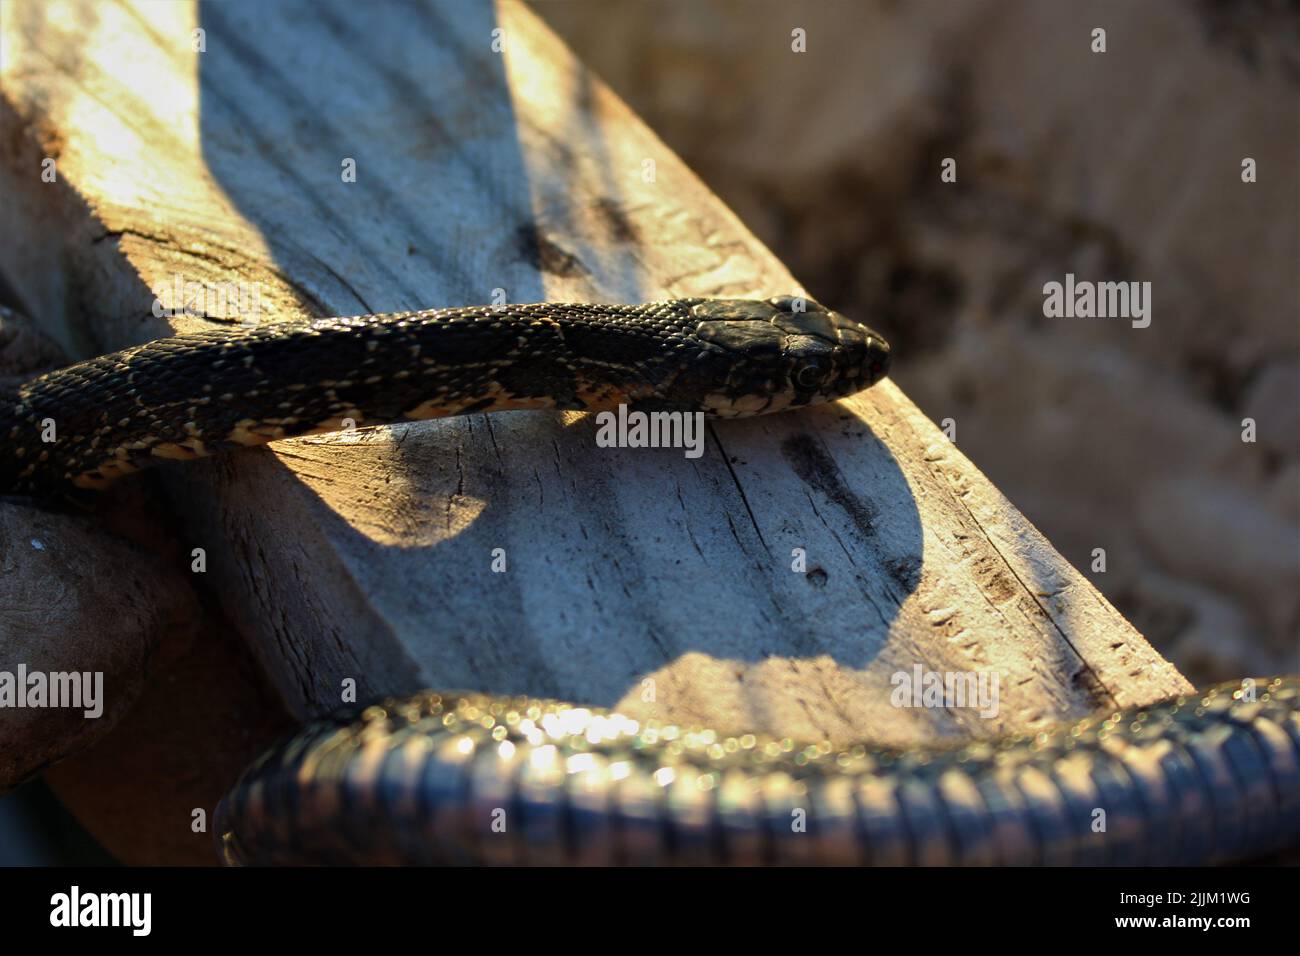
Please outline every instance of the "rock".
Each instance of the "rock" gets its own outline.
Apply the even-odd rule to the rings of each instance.
[[[0,305],[0,392],[13,388],[23,380],[52,368],[66,364],[66,357],[61,348],[24,316]]]
[[[0,791],[10,789],[35,772],[100,738],[130,707],[140,693],[151,660],[166,629],[187,619],[191,599],[186,582],[148,554],[110,535],[92,517],[52,513],[14,502],[0,502]],[[43,674],[92,674],[86,689],[95,702],[85,707],[15,707],[23,692],[16,684],[26,674],[26,689],[36,689]]]
[[[1202,475],[1152,484],[1140,497],[1137,532],[1162,568],[1184,580],[1196,582],[1232,598],[1253,622],[1260,648],[1271,646],[1284,653],[1296,648],[1296,626],[1300,618],[1300,596],[1295,587],[1300,578],[1300,529],[1269,511],[1263,494],[1247,492],[1231,483]],[[1202,508],[1206,513],[1188,522],[1185,516]]]
[[[1245,405],[1245,415],[1255,419],[1257,426],[1257,441],[1290,460],[1300,462],[1300,361],[1276,361],[1266,364],[1248,390]]]
[[[242,641],[218,614],[206,614],[193,641],[159,662],[136,705],[101,741],[47,771],[43,780],[103,846],[125,865],[215,865],[219,862],[210,825],[215,804],[249,763],[279,738],[296,728]]]

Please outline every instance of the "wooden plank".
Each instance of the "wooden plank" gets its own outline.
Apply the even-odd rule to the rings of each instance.
[[[293,441],[173,472],[165,483],[209,569],[198,585],[219,597],[298,716],[336,707],[342,680],[355,678],[361,695],[435,686],[554,695],[687,722],[841,740],[865,736],[904,744],[951,733],[984,737],[1113,704],[1148,703],[1189,686],[1035,530],[891,382],[830,408],[711,426],[705,457],[690,461],[678,450],[599,449],[586,416],[525,412],[397,426]],[[0,9],[0,189],[23,198],[0,213],[0,227],[23,240],[0,249],[0,265],[33,311],[108,349],[211,323],[198,317],[151,318],[152,291],[183,281],[255,283],[263,320],[487,302],[499,288],[511,300],[634,301],[684,295],[743,296],[803,291],[781,264],[523,5],[401,4],[358,10],[343,4],[8,3]],[[1000,708],[989,720],[970,710],[892,707],[891,676],[913,670],[1000,673]],[[40,183],[40,161],[56,157],[59,183]],[[490,571],[495,548],[505,549],[507,572]],[[205,30],[206,53],[190,49],[194,27]],[[339,176],[346,158],[357,160],[355,184]]]

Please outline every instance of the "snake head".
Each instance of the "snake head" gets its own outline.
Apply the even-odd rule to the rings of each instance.
[[[705,397],[703,410],[719,417],[741,417],[832,401],[869,387],[888,373],[891,349],[880,334],[806,297],[782,296],[764,300],[705,300],[693,306],[692,315],[698,322],[695,331],[696,338],[723,351],[728,362],[723,383]]]

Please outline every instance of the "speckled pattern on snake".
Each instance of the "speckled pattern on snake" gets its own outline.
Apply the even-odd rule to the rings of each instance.
[[[391,700],[304,730],[250,767],[217,809],[222,857],[233,863],[608,863],[1165,864],[1245,859],[1300,844],[1300,677],[1226,686],[1129,713],[1109,713],[1033,736],[956,747],[887,751],[865,745],[845,748],[663,726],[563,703],[452,693]],[[94,488],[161,459],[187,459],[302,434],[415,419],[524,408],[703,412],[720,418],[755,415],[830,401],[868,387],[888,372],[890,348],[877,333],[807,299],[780,297],[764,301],[685,299],[631,306],[559,304],[466,308],[276,324],[169,337],[40,376],[0,401],[0,493],[41,496]],[[1097,808],[1106,810],[1105,832],[1095,829]],[[42,440],[53,422],[58,440]]]
[[[632,410],[702,412],[719,418],[753,415],[824,402],[864,389],[888,372],[889,347],[878,334],[810,300],[786,296],[767,301],[682,299],[639,305],[540,304],[463,308],[320,320],[171,336],[55,371],[25,384],[15,400],[0,406],[0,433],[10,447],[0,460],[0,493],[42,494],[70,487],[93,489],[160,459],[186,459],[302,434],[407,420],[517,409],[605,410],[624,403]],[[58,441],[42,441],[46,421],[55,423]]]

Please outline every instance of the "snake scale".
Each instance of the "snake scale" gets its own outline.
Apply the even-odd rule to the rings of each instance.
[[[863,745],[844,748],[667,726],[555,701],[437,692],[374,704],[307,728],[257,760],[219,804],[216,821],[221,854],[230,863],[452,863],[1179,864],[1246,859],[1300,844],[1300,677],[1284,677],[1227,685],[1134,711],[1105,713],[1024,738],[894,751]],[[34,496],[76,495],[163,459],[185,460],[291,436],[399,421],[525,408],[699,412],[720,418],[756,415],[831,401],[866,388],[888,373],[890,351],[882,336],[809,299],[785,296],[766,300],[681,299],[641,305],[542,304],[451,309],[285,323],[172,336],[51,372],[0,398],[0,493]]]
[[[809,864],[944,865],[964,864],[1173,865],[1249,858],[1300,841],[1300,679],[1280,678],[1253,685],[1254,703],[1244,699],[1242,685],[1229,685],[1139,711],[1102,714],[1037,735],[940,749],[884,750],[861,747],[839,748],[638,723],[618,715],[558,702],[438,693],[381,702],[353,715],[316,725],[261,758],[219,806],[216,825],[227,861],[244,863]],[[1106,812],[1104,832],[1094,831],[1099,807]]]

